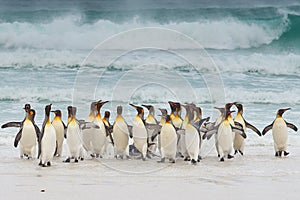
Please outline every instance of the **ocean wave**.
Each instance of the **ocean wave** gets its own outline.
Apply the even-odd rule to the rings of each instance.
[[[186,21],[162,23],[153,21],[147,21],[141,20],[139,16],[135,16],[134,18],[122,23],[118,23],[105,19],[99,19],[93,23],[81,23],[82,19],[82,15],[68,15],[66,16],[60,16],[47,23],[13,22],[1,22],[0,27],[1,31],[0,36],[0,47],[7,49],[29,48],[32,49],[62,49],[83,50],[91,49],[104,40],[118,33],[138,28],[151,27],[158,27],[176,30],[191,37],[201,43],[204,48],[215,49],[230,49],[251,48],[269,44],[274,40],[278,40],[283,33],[290,28],[288,21],[284,16],[266,20],[244,20],[232,17],[225,17],[221,19],[198,19],[194,21]],[[180,43],[180,37],[175,42]],[[161,40],[158,34],[157,40]]]

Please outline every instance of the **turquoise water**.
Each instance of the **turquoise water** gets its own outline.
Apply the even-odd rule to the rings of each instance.
[[[182,102],[193,102],[203,107],[205,116],[216,116],[212,106],[222,106],[221,102],[239,101],[245,105],[245,118],[261,129],[273,121],[277,109],[285,107],[293,107],[286,115],[287,120],[300,126],[300,102],[300,4],[296,1],[279,2],[274,0],[252,1],[250,6],[246,1],[232,1],[225,2],[193,1],[187,1],[183,6],[180,2],[172,1],[159,2],[137,1],[105,1],[83,3],[79,1],[61,2],[11,1],[2,4],[0,11],[0,124],[14,120],[22,120],[24,115],[22,108],[25,103],[30,103],[37,112],[36,121],[40,125],[43,119],[43,109],[46,104],[53,103],[53,108],[62,109],[65,120],[67,106],[72,104],[79,107],[78,117],[83,118],[87,117],[90,101],[100,99],[113,101],[102,109],[112,111],[112,122],[115,115],[115,106],[121,104],[125,109],[125,116],[129,123],[133,118],[135,111],[127,105],[130,101],[137,104],[150,103],[158,107],[168,107],[167,100],[178,100]],[[86,58],[93,48],[113,35],[143,27],[153,27],[174,30],[184,35],[173,40],[156,35],[139,37],[133,36],[124,40],[119,49],[102,49],[97,56]],[[171,53],[175,49],[179,52],[199,57],[198,49],[185,47],[185,36],[189,37],[200,43],[216,66],[212,69],[204,63],[196,69],[183,59]],[[127,48],[133,40],[146,40],[150,38],[167,46],[166,50],[151,48],[137,49],[121,55],[123,49]],[[212,99],[205,77],[217,69],[222,84],[217,85],[222,92],[221,99],[216,101]],[[0,145],[10,145],[16,129],[1,130]],[[251,133],[252,145],[263,143]],[[115,54],[120,54],[119,58],[106,65],[104,61],[110,61]],[[299,136],[291,131],[296,140],[290,143],[298,145]],[[271,134],[269,136],[267,141],[271,141]]]

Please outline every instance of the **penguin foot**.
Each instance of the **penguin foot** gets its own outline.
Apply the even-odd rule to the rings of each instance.
[[[284,156],[288,156],[289,154],[289,152],[285,151],[284,152]]]
[[[191,163],[194,165],[198,164],[197,163],[197,161],[193,159],[192,158]]]
[[[202,161],[202,157],[199,155],[198,154],[198,158],[199,162],[198,160],[199,163],[201,159]]]
[[[235,156],[238,152],[238,150],[235,150],[234,154]]]
[[[47,167],[47,165],[45,163],[40,166],[44,167]]]
[[[42,166],[42,161],[40,161],[39,164],[39,166]]]
[[[126,159],[129,160],[133,159],[129,156],[127,155],[126,155]]]
[[[279,157],[283,156],[282,155],[282,151],[279,151]]]
[[[218,154],[217,156],[219,159],[220,155],[220,154]]]
[[[224,162],[225,161],[223,156],[220,160],[220,162]]]
[[[91,154],[89,155],[93,158],[95,158],[95,154]]]
[[[198,158],[197,161],[198,162],[200,162],[202,160]]]
[[[230,159],[234,158],[234,156],[233,156],[229,154],[228,154],[227,158]]]
[[[68,158],[64,161],[62,162],[69,163],[70,163],[70,158]]]
[[[82,157],[79,159],[82,161],[85,159]]]
[[[141,158],[143,159],[141,160],[146,161],[146,158],[144,157]]]
[[[279,155],[279,153],[277,152],[275,152],[275,157],[278,157]]]
[[[74,162],[77,163],[78,163],[78,159],[76,157]]]
[[[51,161],[47,162],[47,166],[51,166],[51,162],[49,162]]]
[[[165,162],[165,158],[161,158],[161,160],[156,162],[160,163],[164,163]]]
[[[148,159],[152,159],[152,158],[148,152],[146,155],[146,156]]]
[[[175,159],[174,158],[170,158],[169,161],[171,163],[175,163]]]
[[[243,157],[244,153],[240,150],[239,151],[239,152]]]
[[[184,158],[184,161],[191,161],[190,157],[188,156]]]

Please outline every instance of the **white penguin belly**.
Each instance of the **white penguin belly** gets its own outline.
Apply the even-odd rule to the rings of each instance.
[[[281,151],[285,150],[287,142],[288,137],[288,133],[287,128],[285,121],[281,118],[282,119],[276,119],[276,120],[273,125],[272,130],[273,137],[276,148],[277,147],[276,151]]]
[[[37,143],[37,141],[36,132],[33,124],[32,123],[32,122],[25,120],[22,131],[22,136],[20,140],[20,148],[22,148],[23,153],[28,155],[32,157],[35,155],[31,155],[32,153],[33,148],[35,148]],[[33,152],[34,154],[36,153],[34,152]]]
[[[160,146],[162,154],[165,154],[161,156],[163,157],[171,158],[175,159],[177,148],[177,136],[176,132],[174,128],[171,124],[166,124],[162,127],[160,135]]]
[[[129,132],[127,124],[122,120],[122,121],[120,120],[115,123],[113,127],[113,135],[115,148],[117,152],[115,153],[119,154],[123,154],[126,149],[128,145],[129,137]]]
[[[82,145],[80,134],[80,129],[78,125],[69,125],[67,129],[67,139],[66,139],[70,156],[71,157],[73,157],[78,158]]]
[[[62,147],[64,138],[64,127],[62,123],[63,122],[57,121],[56,120],[52,122],[53,127],[54,127],[56,135],[57,147],[57,154],[61,155],[62,151]]]
[[[46,162],[52,161],[56,148],[56,133],[54,127],[51,125],[46,125],[45,128],[43,137],[41,143],[41,158],[43,162],[44,163],[48,163]]]
[[[134,146],[145,156],[146,155],[147,147],[147,131],[141,119],[135,119],[133,123],[133,130],[132,128],[134,142]]]
[[[217,135],[218,139],[218,144],[221,148],[219,151],[222,149],[223,153],[226,154],[230,154],[232,150],[233,146],[233,137],[232,130],[230,126],[231,125],[224,125],[224,123],[222,123],[219,127]]]
[[[104,147],[107,141],[106,136],[106,130],[103,122],[101,121],[95,121],[95,124],[99,126],[100,127],[99,129],[95,129],[92,139],[92,144],[93,152],[97,154],[102,154],[104,150],[103,146]]]
[[[185,142],[187,151],[190,156],[190,158],[196,160],[198,159],[199,151],[199,144],[200,140],[198,132],[195,127],[194,128],[191,124],[187,124],[185,132]]]

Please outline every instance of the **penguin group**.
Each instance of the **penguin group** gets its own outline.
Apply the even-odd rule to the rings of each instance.
[[[31,104],[25,104],[24,109],[26,114],[24,120],[20,122],[9,122],[3,125],[2,128],[15,127],[20,128],[14,139],[14,148],[19,146],[20,152],[20,157],[29,159],[38,158],[40,166],[46,167],[51,165],[53,158],[62,156],[63,143],[66,143],[66,158],[62,161],[67,163],[83,161],[85,157],[89,156],[92,158],[103,158],[110,144],[114,150],[114,157],[117,159],[140,159],[144,161],[155,157],[159,157],[159,163],[163,163],[167,160],[171,163],[175,163],[178,158],[195,165],[202,160],[201,151],[204,141],[213,138],[215,139],[215,149],[220,162],[234,158],[235,153],[243,155],[245,146],[244,140],[247,138],[246,131],[248,127],[259,136],[265,135],[271,128],[274,141],[275,156],[278,157],[290,155],[287,149],[288,127],[296,131],[299,129],[293,124],[285,121],[282,116],[289,108],[278,110],[274,121],[260,132],[255,126],[246,121],[243,115],[243,105],[236,102],[224,104],[224,107],[214,107],[221,113],[215,121],[210,121],[210,117],[203,118],[201,108],[192,103],[184,104],[178,102],[168,101],[171,112],[164,108],[159,108],[160,114],[160,120],[155,119],[155,109],[153,105],[140,105],[128,104],[136,110],[136,115],[133,119],[133,125],[128,125],[123,115],[123,106],[118,106],[116,110],[116,117],[113,124],[110,123],[110,111],[105,111],[103,119],[101,116],[101,109],[108,101],[99,100],[91,103],[90,108],[90,113],[86,120],[79,120],[76,116],[77,108],[73,106],[67,106],[68,117],[67,126],[62,120],[62,114],[61,110],[52,110],[52,103],[45,106],[45,116],[41,129],[37,126],[34,119],[36,114],[35,110],[31,108]],[[237,110],[237,114],[233,117],[234,110],[230,110],[234,105]],[[55,116],[51,123],[50,116],[51,111]],[[145,112],[144,108],[148,109],[148,114],[145,119]],[[181,117],[183,109],[185,113],[185,118]]]

